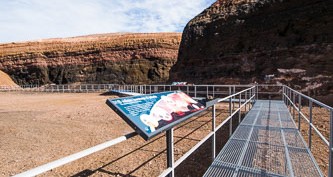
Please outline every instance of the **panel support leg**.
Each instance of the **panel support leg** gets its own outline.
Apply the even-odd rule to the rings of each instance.
[[[167,151],[167,166],[168,168],[172,168],[172,170],[170,174],[169,173],[168,177],[174,177],[174,147],[173,132],[173,128],[170,128],[172,129],[166,131],[166,135]]]

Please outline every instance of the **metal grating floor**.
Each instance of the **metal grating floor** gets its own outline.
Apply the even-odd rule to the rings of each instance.
[[[257,100],[253,107],[248,113],[216,158],[204,175],[207,177],[212,176],[243,177],[272,176],[276,177],[285,176],[298,176],[302,177],[309,176],[323,176],[309,149],[307,147],[304,141],[296,127],[285,104],[281,101],[263,100]]]

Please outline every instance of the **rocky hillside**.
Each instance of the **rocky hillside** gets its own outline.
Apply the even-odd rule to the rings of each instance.
[[[166,81],[169,77],[169,71],[171,67],[175,62],[177,58],[181,35],[180,33],[132,34],[125,33],[123,34],[106,34],[85,36],[69,38],[50,39],[17,43],[0,44],[0,69],[7,73],[19,84],[39,84],[54,83],[58,84],[81,83],[114,83],[139,84],[162,83]]]
[[[0,88],[9,86],[11,87],[15,87],[17,86],[13,80],[5,73],[1,71],[0,72]]]
[[[318,95],[333,94],[333,1],[329,0],[219,0],[210,7],[190,21],[184,30],[180,47],[178,61],[171,70],[170,81],[184,81],[196,83],[218,83],[222,84],[251,83],[255,81],[260,83],[271,82],[275,83],[280,82],[291,85],[295,88],[309,93]]]

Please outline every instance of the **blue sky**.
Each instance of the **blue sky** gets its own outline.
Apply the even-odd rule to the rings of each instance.
[[[217,0],[0,0],[0,43],[33,40],[48,38],[63,37],[70,37],[91,34],[122,32],[181,32],[188,21],[208,7]]]

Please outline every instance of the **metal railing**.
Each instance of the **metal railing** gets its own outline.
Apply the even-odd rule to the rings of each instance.
[[[31,85],[9,86],[0,86],[0,91],[14,91],[37,92],[56,92],[65,93],[69,92],[74,93],[97,92],[104,92],[114,90],[120,90],[139,93],[143,94],[147,94],[166,91],[182,90],[184,92],[193,97],[206,97],[209,95],[213,97],[220,98],[231,94],[246,88],[250,87],[250,85],[186,85],[182,86],[166,85],[129,85],[107,84],[79,84],[73,85],[75,84],[67,85],[69,84],[61,85],[56,85],[50,84],[52,85],[45,85],[41,86],[37,85]]]
[[[57,85],[51,84],[42,86],[36,85],[4,86],[0,85],[0,91],[15,92],[15,91],[30,92],[35,92],[68,93],[88,93],[92,92],[97,93],[108,92],[114,90],[132,92],[144,94],[147,94],[159,92],[180,90],[192,97],[200,98],[205,98],[209,97],[216,98],[222,98],[250,87],[255,86],[257,87],[257,97],[256,99],[262,99],[275,98],[282,95],[282,85],[257,85],[259,84],[251,85],[183,85],[179,86],[171,85],[129,85],[107,84],[73,84]],[[258,98],[259,94],[261,98]]]
[[[285,103],[290,109],[290,113],[291,113],[294,120],[298,120],[298,129],[300,132],[301,128],[301,118],[303,118],[308,124],[308,146],[311,150],[312,146],[312,134],[313,130],[320,138],[324,144],[328,147],[329,155],[328,175],[329,177],[333,177],[333,108],[318,101],[295,90],[294,90],[287,86],[283,86],[283,100]],[[314,124],[313,119],[313,112],[314,104],[315,104],[325,109],[329,112],[329,135],[328,139],[324,136]],[[302,110],[303,103],[306,104],[304,103],[308,102],[308,118]],[[298,117],[295,116],[295,111],[298,113]]]
[[[251,106],[256,97],[256,85],[249,88],[228,96],[224,98],[214,100],[209,103],[212,110],[212,128],[211,132],[195,145],[181,157],[176,161],[174,161],[173,146],[173,128],[166,132],[167,140],[167,149],[168,147],[167,156],[167,161],[168,168],[161,173],[159,177],[170,176],[174,176],[174,172],[176,167],[178,166],[195,151],[208,140],[212,137],[212,149],[211,147],[212,155],[212,159],[214,160],[216,156],[216,132],[224,125],[229,121],[229,137],[233,134],[232,125],[233,119],[238,113],[238,124],[241,120],[241,111],[244,106],[245,110],[251,110]],[[229,115],[226,119],[216,126],[216,103],[226,102],[224,101],[229,101]],[[232,100],[236,99],[238,97],[239,106],[236,110],[233,103],[232,105]],[[245,99],[244,104],[241,104],[242,94]]]
[[[100,92],[104,92],[110,90],[115,89],[117,85],[115,84],[88,84],[70,85],[64,84],[66,85],[45,85],[41,86],[37,85],[30,85],[10,86],[0,86],[0,91],[5,91],[9,92],[13,91],[32,92],[46,92],[73,93],[77,93]]]
[[[219,98],[211,101],[207,103],[206,110],[212,108],[212,131],[205,137],[195,145],[179,159],[176,161],[174,161],[173,151],[174,153],[173,144],[174,146],[173,135],[173,128],[166,131],[167,147],[167,160],[168,168],[159,176],[173,175],[176,167],[180,164],[196,150],[205,142],[212,137],[212,156],[214,160],[216,153],[216,132],[229,121],[229,137],[233,132],[233,128],[232,121],[237,118],[238,122],[242,121],[241,120],[242,108],[245,113],[251,109],[256,97],[256,86],[252,86],[252,87],[241,90],[237,93],[231,94],[223,98]],[[124,141],[137,135],[137,133],[133,132],[128,134],[98,145],[60,159],[35,168],[19,174],[15,175],[16,177],[35,176],[71,162],[79,159],[86,156],[117,144]],[[216,104],[220,103],[222,102],[228,102],[228,109],[229,116],[222,122],[218,126],[215,125],[216,121]],[[225,93],[232,93],[233,89],[237,87],[229,86],[220,86],[227,89],[229,91]],[[207,86],[195,86],[194,90],[200,91],[200,89]],[[200,95],[200,92],[194,92],[192,94]],[[149,86],[144,86],[141,88],[149,88]],[[152,89],[148,91],[152,94]],[[235,105],[236,99],[238,104]],[[126,86],[125,89],[129,89]],[[141,91],[147,91],[142,89]]]
[[[181,90],[192,97],[200,98],[201,97],[206,98],[210,97],[214,98],[218,98],[208,103],[207,109],[212,109],[212,131],[202,139],[180,158],[174,162],[173,153],[173,139],[173,129],[166,131],[167,142],[168,168],[159,176],[165,176],[174,174],[174,170],[178,166],[188,157],[209,139],[212,139],[212,157],[215,158],[216,154],[216,140],[215,133],[229,121],[229,134],[232,135],[232,121],[238,114],[238,120],[240,123],[242,110],[248,111],[255,100],[262,99],[280,99],[284,100],[285,104],[290,107],[290,112],[295,120],[295,112],[298,112],[298,129],[301,130],[301,118],[307,121],[309,129],[308,134],[308,143],[310,150],[312,146],[312,132],[314,131],[328,147],[329,151],[329,169],[328,176],[333,177],[333,129],[333,108],[288,87],[283,85],[189,85],[183,86],[161,85],[126,85],[104,84],[85,84],[76,86],[60,85],[52,85],[42,89],[35,89],[36,91],[63,92],[90,92],[95,91],[97,92],[115,90],[124,90],[138,93],[147,94],[166,91]],[[122,136],[114,140],[109,141],[69,156],[47,164],[28,171],[18,175],[20,176],[34,176],[73,161],[98,151],[112,146],[136,135],[133,131],[132,133]],[[330,114],[330,119],[329,140],[325,137],[313,123],[313,117],[312,112],[313,104],[318,105],[328,110]],[[218,125],[216,125],[216,104],[222,102],[228,102],[228,117]],[[307,117],[301,108],[306,99],[309,104],[309,116]],[[32,85],[22,89],[33,89]]]

